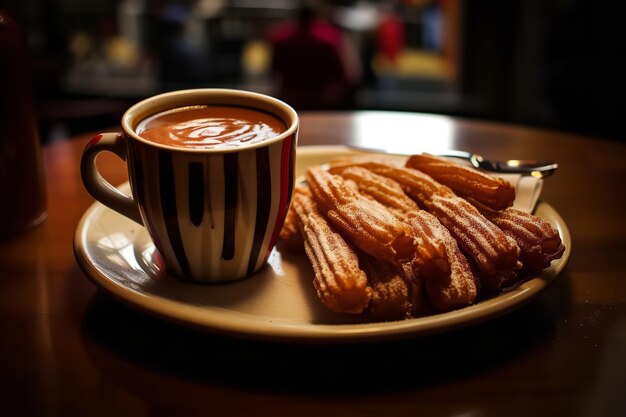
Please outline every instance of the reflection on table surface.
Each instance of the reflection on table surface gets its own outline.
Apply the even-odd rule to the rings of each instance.
[[[405,113],[319,113],[302,113],[300,145],[356,144],[466,149],[495,158],[530,158],[555,160],[561,165],[556,175],[546,180],[542,198],[557,210],[569,227],[572,238],[572,256],[562,275],[536,299],[505,316],[470,327],[422,337],[358,344],[298,344],[262,342],[207,332],[157,318],[130,307],[94,287],[75,261],[71,244],[78,221],[93,202],[81,185],[78,161],[89,134],[45,146],[44,155],[48,194],[48,219],[38,227],[14,239],[0,243],[0,333],[0,378],[4,400],[0,406],[3,415],[202,415],[210,414],[317,415],[321,412],[337,415],[548,415],[609,416],[626,414],[626,404],[621,391],[626,382],[626,293],[625,274],[626,224],[622,214],[626,199],[620,192],[626,179],[626,145],[575,135],[478,121]],[[122,162],[112,155],[102,155],[99,162],[103,175],[116,185],[126,180]]]

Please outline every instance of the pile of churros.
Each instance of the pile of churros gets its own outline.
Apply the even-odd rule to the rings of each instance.
[[[398,320],[449,311],[467,306],[511,288],[549,266],[552,261],[561,257],[565,249],[557,230],[545,220],[511,207],[516,196],[514,187],[505,180],[435,156],[420,154],[405,159],[364,156],[332,161],[327,165],[308,168],[305,181],[297,186],[281,235],[281,243],[287,250],[306,253],[314,272],[313,286],[321,302],[333,312],[371,315],[374,320]]]

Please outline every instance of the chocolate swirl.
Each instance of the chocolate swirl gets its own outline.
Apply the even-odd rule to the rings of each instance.
[[[147,121],[137,132],[146,139],[158,143],[186,148],[230,148],[257,143],[280,135],[285,129],[281,121],[274,116],[266,113],[244,108],[230,107],[205,106],[203,107],[179,110],[162,113]]]

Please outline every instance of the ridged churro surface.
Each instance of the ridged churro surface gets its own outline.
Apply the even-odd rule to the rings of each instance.
[[[414,264],[419,274],[424,280],[432,303],[439,310],[445,311],[471,304],[476,299],[478,291],[477,280],[466,259],[459,249],[458,245],[447,229],[431,214],[418,208],[416,203],[407,196],[398,183],[390,179],[379,175],[361,166],[344,168],[341,172],[341,176],[355,182],[359,190],[371,196],[382,204],[391,208],[398,217],[405,220],[412,228],[418,244]]]
[[[308,168],[305,183],[296,190],[281,236],[286,245],[292,248],[303,247],[315,274],[314,287],[322,303],[334,312],[367,313],[373,320],[397,320],[461,308],[498,293],[521,282],[522,278],[541,271],[563,255],[565,249],[557,230],[541,218],[509,207],[497,211],[489,207],[507,206],[509,197],[506,185],[498,183],[501,190],[494,193],[481,185],[489,183],[480,176],[466,175],[465,169],[451,168],[449,164],[426,156],[415,157],[406,162],[361,156],[332,162],[328,165]],[[410,166],[422,168],[447,182],[449,186],[442,184],[428,174]],[[454,190],[465,194],[465,198],[456,194]]]
[[[413,258],[416,244],[411,235],[411,231],[407,224],[399,220],[388,211],[357,194],[349,187],[345,183],[343,179],[319,168],[312,168],[307,171],[307,182],[310,188],[314,199],[331,224],[354,243],[359,248],[370,255],[382,258],[393,263],[400,264]]]
[[[539,271],[549,266],[552,261],[559,258],[563,255],[565,249],[558,232],[551,224],[537,216],[513,208],[509,208],[505,210],[496,212],[485,211],[484,213],[487,218],[497,226],[508,236],[515,240],[520,249],[520,256],[519,258],[522,263],[522,271],[526,273],[535,272]]]
[[[282,228],[279,235],[280,239],[281,247],[290,252],[297,253],[302,252],[304,248],[302,235],[300,229],[300,223],[292,204],[289,208]],[[294,190],[294,195],[300,193],[309,196],[311,195],[308,186],[300,184]]]
[[[428,275],[423,272],[421,274],[424,278],[424,282],[429,299],[435,308],[441,311],[448,311],[471,304],[477,299],[479,288],[479,283],[466,258],[460,250],[457,243],[448,230],[440,223],[438,219],[429,213],[422,211],[413,216],[409,221],[413,226],[431,239],[435,237],[437,241],[442,243],[445,251],[445,256],[448,273],[444,275]]]
[[[367,274],[372,293],[368,311],[371,316],[378,320],[394,320],[410,318],[419,315],[426,307],[427,301],[425,300],[422,287],[412,275],[412,270],[378,259],[363,253],[359,256],[363,270]]]
[[[305,252],[312,265],[314,273],[314,286],[321,301],[333,312],[362,313],[369,304],[371,291],[367,284],[366,274],[360,269],[357,255],[340,234],[334,231],[319,211],[314,201],[308,195],[296,193],[292,203],[301,227]]]
[[[516,270],[520,268],[519,258],[519,249],[515,241],[506,235],[497,227],[483,216],[478,209],[464,199],[456,196],[452,190],[440,184],[429,176],[412,168],[400,167],[379,162],[359,164],[376,173],[389,178],[399,183],[405,191],[436,217],[450,232],[464,253],[476,266],[480,272],[481,282],[485,288],[496,291],[501,289],[502,285],[516,278],[517,274]]]
[[[356,185],[361,193],[365,194],[373,198],[391,210],[399,218],[404,219],[409,213],[418,211],[419,208],[415,201],[408,197],[399,184],[391,179],[378,175],[364,167],[354,166],[342,170],[341,175],[345,179],[353,181]]]
[[[415,169],[407,168],[397,164],[393,164],[382,161],[370,161],[360,158],[352,161],[352,165],[346,160],[340,165],[331,165],[331,172],[340,173],[352,166],[357,166],[367,169],[377,174],[391,179],[398,183],[405,191],[409,191],[411,196],[419,201],[427,199],[434,195],[454,195],[451,189],[439,183],[429,176]]]
[[[473,168],[459,164],[450,160],[426,154],[418,154],[410,157],[406,162],[406,166],[423,172],[442,184],[453,190],[458,196],[476,201],[494,210],[502,210],[512,205],[515,198],[515,188],[507,181],[498,177],[486,174]]]
[[[482,285],[491,290],[499,290],[504,283],[515,278],[517,274],[516,270],[520,268],[520,264],[518,260],[520,250],[515,241],[502,232],[499,228],[488,220],[472,205],[464,199],[457,197],[446,197],[434,196],[427,203],[427,210],[435,215],[439,220],[451,233],[464,253],[474,262],[480,273]]]

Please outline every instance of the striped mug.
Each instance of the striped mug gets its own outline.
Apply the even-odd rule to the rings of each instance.
[[[140,224],[145,226],[168,270],[179,276],[201,282],[225,282],[249,276],[264,266],[276,241],[290,203],[294,184],[295,155],[299,125],[299,119],[294,109],[280,100],[258,93],[225,89],[196,89],[170,92],[149,98],[130,107],[122,117],[120,133],[103,133],[93,138],[83,152],[81,163],[82,180],[87,191],[101,203]],[[240,142],[228,147],[189,147],[149,140],[138,133],[138,125],[149,118],[169,110],[216,105],[224,109],[249,109],[276,116],[284,125],[284,130],[262,141]],[[126,161],[131,191],[130,197],[109,184],[98,172],[95,162],[96,156],[103,151],[110,151]]]

